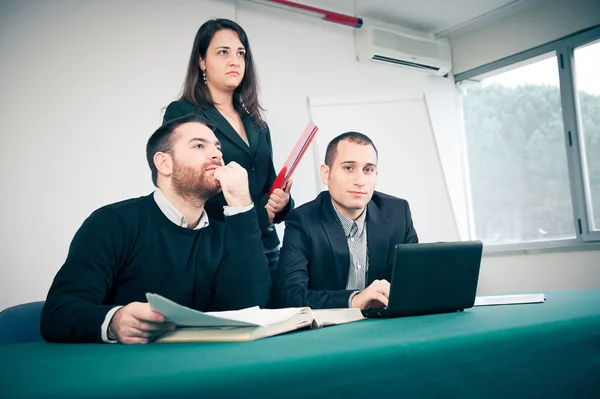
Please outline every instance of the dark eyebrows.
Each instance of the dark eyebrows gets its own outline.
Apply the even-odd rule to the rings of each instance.
[[[204,138],[195,137],[191,139],[190,139],[188,143],[191,143],[195,141],[198,141],[202,143],[207,144],[213,143],[216,146],[221,147],[221,143],[217,140],[213,141],[210,141]]]
[[[229,50],[231,48],[228,46],[219,46],[215,48],[218,49],[225,49]],[[242,46],[237,48],[239,49],[237,50],[245,50],[243,51],[247,50]]]
[[[347,164],[354,165],[358,164],[358,162],[350,160],[346,161],[344,161],[339,164],[341,165],[345,165]],[[372,163],[367,163],[366,162],[365,167],[369,167],[377,168],[377,165]]]

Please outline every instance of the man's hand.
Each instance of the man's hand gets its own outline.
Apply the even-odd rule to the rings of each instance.
[[[370,308],[377,309],[388,305],[388,301],[390,289],[390,283],[386,280],[376,280],[364,290],[357,294],[352,299],[352,307],[359,307],[362,311]]]
[[[252,201],[250,195],[248,182],[247,171],[237,163],[232,161],[225,166],[216,169],[213,176],[218,180],[221,186],[223,194],[228,206],[233,207],[237,207],[251,205]]]
[[[114,337],[121,343],[126,344],[147,343],[152,341],[167,331],[173,330],[174,326],[172,323],[164,323],[165,316],[160,313],[153,311],[148,303],[134,302],[119,309],[114,315],[109,325],[109,330]]]
[[[286,184],[283,189],[275,189],[271,194],[265,207],[267,211],[270,223],[272,224],[274,220],[275,214],[281,211],[287,204],[289,200],[291,187],[292,187],[293,181],[289,180]]]

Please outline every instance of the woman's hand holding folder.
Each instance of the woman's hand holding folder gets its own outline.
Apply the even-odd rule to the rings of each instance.
[[[276,214],[282,210],[287,204],[289,200],[290,195],[290,191],[294,180],[289,180],[282,189],[279,188],[274,190],[269,197],[268,201],[265,207],[268,213],[269,223],[273,223]]]

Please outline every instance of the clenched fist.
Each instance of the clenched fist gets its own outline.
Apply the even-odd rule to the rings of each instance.
[[[225,199],[229,207],[237,207],[250,205],[252,202],[249,191],[248,179],[246,170],[237,163],[232,161],[228,164],[215,170],[214,174],[214,178],[219,181]]]

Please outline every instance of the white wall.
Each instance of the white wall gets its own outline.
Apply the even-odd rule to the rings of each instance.
[[[442,162],[445,168],[457,219],[466,220],[466,213],[460,153],[460,142],[456,137],[458,130],[458,100],[452,79],[429,76],[421,73],[378,64],[362,64],[355,61],[354,41],[352,28],[336,25],[240,1],[237,10],[238,21],[248,33],[257,61],[261,81],[263,104],[268,110],[268,121],[274,137],[275,164],[282,165],[303,129],[308,119],[307,97],[325,97],[351,95],[395,95],[426,94]],[[294,197],[299,204],[312,200],[317,194],[314,181],[315,174],[313,152],[309,150],[294,175]],[[390,178],[395,171],[380,170],[380,179]],[[467,225],[465,221],[458,226],[463,238],[467,236]]]
[[[180,1],[169,2],[158,0],[130,1],[44,1],[4,1],[0,3],[0,133],[2,140],[0,151],[0,180],[2,184],[2,198],[0,234],[0,308],[22,302],[43,299],[56,272],[64,261],[72,237],[83,221],[93,210],[105,204],[150,193],[153,188],[145,158],[145,145],[149,136],[161,123],[161,109],[174,99],[181,86],[195,33],[203,21],[214,16],[233,18],[235,14],[233,1]]]
[[[273,135],[276,167],[282,164],[308,119],[305,97],[327,96],[425,93],[428,98],[433,125],[459,225],[464,237],[466,224],[460,152],[458,101],[452,79],[435,78],[393,67],[355,63],[352,29],[244,2],[196,0],[73,1],[0,1],[0,133],[2,140],[0,159],[0,178],[3,183],[0,232],[0,309],[22,302],[44,299],[53,277],[64,261],[72,237],[85,218],[95,209],[104,204],[149,193],[153,189],[144,153],[145,141],[160,123],[160,111],[179,93],[195,31],[207,19],[216,16],[237,19],[249,35],[256,59],[262,88],[262,100]],[[551,287],[580,288],[600,281],[594,262],[599,252],[553,255],[485,259],[481,286],[490,291]],[[316,195],[311,151],[296,172],[293,193],[299,204],[311,200]],[[552,258],[555,273],[546,276],[544,264]],[[381,171],[381,179],[395,171]],[[504,279],[508,269],[514,278]]]
[[[600,0],[542,0],[531,3],[532,5],[509,16],[471,30],[462,30],[455,35],[450,36],[452,48],[453,64],[453,73],[456,74],[556,40],[581,30],[595,26],[600,24]]]

